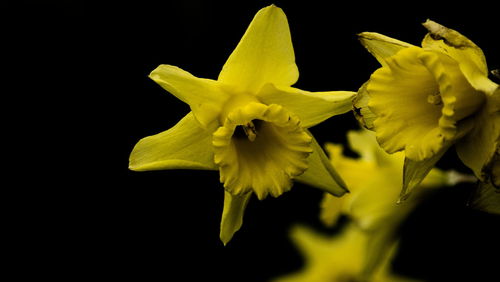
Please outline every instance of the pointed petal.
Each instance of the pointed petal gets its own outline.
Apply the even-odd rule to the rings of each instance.
[[[399,203],[407,199],[413,191],[423,180],[432,169],[437,162],[444,154],[451,145],[450,143],[449,143],[433,156],[429,158],[422,161],[416,161],[406,158],[404,163],[403,172],[403,185],[402,190],[400,196]]]
[[[382,66],[386,66],[386,62],[385,59],[395,54],[402,49],[413,46],[415,46],[408,43],[386,36],[378,33],[370,32],[364,32],[359,34],[358,33],[358,38],[363,46],[373,55]]]
[[[370,98],[369,92],[367,91],[367,87],[370,82],[370,79],[361,86],[353,100],[353,111],[354,115],[360,124],[367,129],[371,130],[375,129],[373,123],[377,116],[369,109],[368,105]]]
[[[456,148],[458,155],[464,164],[471,168],[476,176],[483,181],[485,180],[485,168],[490,162],[498,149],[500,145],[500,90],[499,88],[495,94],[486,98],[486,102],[482,109],[476,116],[474,122],[474,126],[469,134],[468,134],[457,143]]]
[[[217,118],[220,113],[223,103],[228,99],[229,95],[221,90],[217,82],[213,80],[198,78],[183,70],[177,67],[169,65],[161,65],[152,71],[149,77],[157,83],[163,88],[181,100],[189,105],[196,118],[204,128],[208,128],[214,123],[218,123]]]
[[[293,84],[297,81],[299,74],[296,64],[287,18],[283,11],[277,7],[272,5],[260,10],[256,15],[239,43],[225,64],[219,76],[218,80],[222,82],[238,88],[237,90],[255,93],[266,83],[289,86]]]
[[[267,104],[277,104],[282,106],[299,117],[302,127],[307,128],[315,125],[327,119],[332,116],[346,113],[352,109],[352,100],[356,93],[349,91],[310,92],[291,87],[286,87],[276,86],[272,84],[266,84],[258,95],[261,100]]]
[[[178,123],[170,129],[161,133],[141,139],[135,146],[130,156],[129,163],[129,169],[136,171],[161,170],[168,169],[198,169],[217,170],[213,160],[213,152],[211,144],[211,135],[199,126],[192,113],[189,113]]]
[[[295,178],[298,181],[303,183],[323,190],[335,196],[339,197],[348,192],[347,186],[331,164],[325,153],[314,138],[311,144],[314,152],[308,157],[309,166],[307,170],[301,175]]]
[[[240,229],[242,225],[244,212],[252,193],[245,194],[236,196],[229,193],[230,192],[224,191],[224,205],[221,222],[220,229],[220,238],[225,246],[231,239],[236,231]]]
[[[344,198],[339,197],[335,197],[328,193],[324,193],[323,198],[320,204],[320,219],[323,224],[328,227],[332,227],[337,224],[340,217],[343,206]]]
[[[462,72],[469,82],[475,89],[491,94],[496,89],[497,85],[488,79],[488,70],[485,57],[481,49],[473,42],[455,30],[447,28],[431,20],[427,20],[423,25],[429,32],[423,40],[422,44],[423,48],[436,50],[437,51],[443,52],[457,61]]]

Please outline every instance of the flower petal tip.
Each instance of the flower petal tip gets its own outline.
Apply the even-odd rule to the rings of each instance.
[[[229,242],[231,238],[223,238],[221,235],[220,239],[223,244],[224,247],[226,247]]]

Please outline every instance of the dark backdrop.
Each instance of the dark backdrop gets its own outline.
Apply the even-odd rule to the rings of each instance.
[[[28,52],[27,60],[40,61],[41,67],[27,70],[42,72],[51,69],[48,94],[33,100],[53,104],[43,110],[33,105],[45,122],[36,127],[43,153],[36,170],[40,171],[40,179],[48,182],[25,194],[34,204],[26,213],[20,247],[26,247],[19,260],[31,262],[21,273],[72,281],[78,278],[148,281],[261,281],[297,270],[302,265],[302,259],[288,239],[287,232],[296,223],[307,224],[326,234],[335,232],[322,227],[317,218],[322,191],[299,184],[277,199],[251,200],[245,215],[243,227],[225,248],[218,239],[224,192],[215,171],[162,171],[138,173],[127,170],[129,153],[139,139],[168,129],[189,111],[189,107],[148,79],[148,74],[160,64],[173,64],[199,77],[216,79],[221,67],[240,39],[256,12],[273,1],[229,1],[149,1],[86,3],[82,1],[63,1],[23,6],[20,13],[31,25],[12,34]],[[357,41],[356,34],[365,31],[374,31],[418,45],[426,32],[420,24],[429,18],[463,33],[483,49],[491,69],[500,67],[497,13],[492,6],[475,1],[451,4],[425,1],[397,2],[274,1],[288,16],[300,77],[296,87],[311,91],[334,90],[356,90],[379,65]],[[488,258],[487,253],[498,255],[499,218],[474,211],[465,206],[473,187],[463,185],[438,191],[421,206],[402,228],[402,247],[394,262],[395,271],[431,281],[450,281],[465,277],[471,281],[490,281],[477,277],[496,274],[493,264],[495,256]],[[330,141],[345,144],[345,131],[358,128],[351,113],[329,119],[311,130],[320,143]],[[438,166],[466,171],[458,162],[454,153],[450,152]],[[26,70],[24,58],[14,65]]]

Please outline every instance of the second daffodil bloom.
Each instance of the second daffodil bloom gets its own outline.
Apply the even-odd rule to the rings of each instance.
[[[471,169],[480,180],[488,182],[493,181],[494,175],[492,162],[496,159],[495,155],[498,150],[500,130],[500,91],[498,85],[488,79],[488,71],[485,58],[481,49],[466,37],[455,31],[429,20],[424,25],[429,31],[422,43],[422,48],[379,34],[368,32],[359,34],[362,43],[383,66],[372,74],[368,82],[360,88],[358,97],[354,103],[359,118],[366,127],[376,132],[378,142],[384,150],[390,153],[404,151],[406,157],[403,192],[416,186],[451,145],[455,144],[459,157]]]
[[[222,217],[220,238],[226,244],[241,226],[245,207],[252,193],[262,200],[269,194],[276,198],[291,188],[293,179],[320,188],[339,197],[347,191],[345,185],[328,161],[325,154],[307,129],[334,115],[349,112],[354,92],[343,91],[314,93],[291,87],[297,80],[299,75],[295,60],[291,37],[286,16],[280,8],[271,5],[258,12],[239,43],[223,67],[217,80],[198,78],[175,66],[161,65],[150,74],[151,78],[165,89],[189,105],[191,110],[177,125],[167,131],[140,140],[130,155],[130,169],[140,171],[170,169],[199,169],[218,170],[225,189],[224,207]]]

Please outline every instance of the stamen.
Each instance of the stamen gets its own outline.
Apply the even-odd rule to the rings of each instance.
[[[244,125],[242,126],[245,133],[248,139],[252,142],[256,139],[257,133],[256,127],[252,121],[251,121]]]
[[[433,105],[440,106],[438,105],[443,105],[442,99],[440,94],[438,93],[434,94],[432,94],[427,96],[427,102]]]

